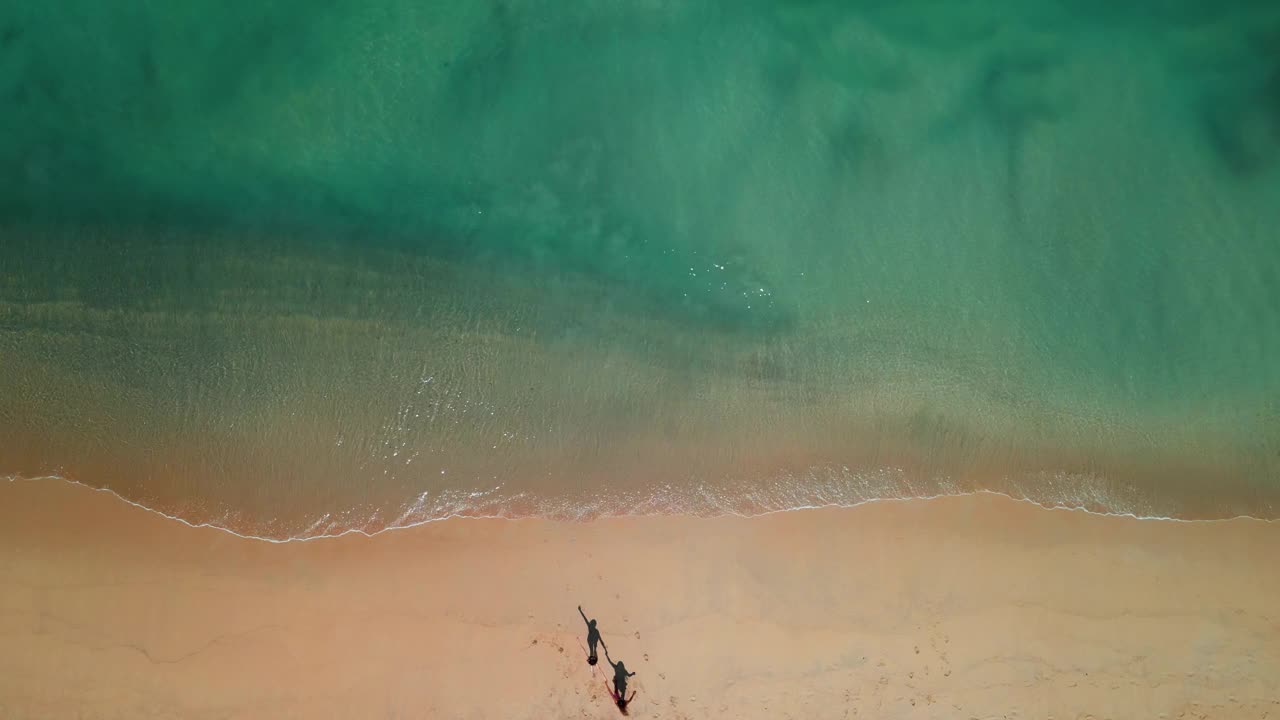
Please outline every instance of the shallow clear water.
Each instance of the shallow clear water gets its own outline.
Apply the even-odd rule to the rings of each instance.
[[[981,489],[1102,510],[1177,517],[1280,516],[1280,7],[1272,3],[968,3],[507,3],[281,2],[231,10],[222,3],[151,3],[124,9],[79,1],[18,4],[0,14],[0,298],[0,474],[66,476],[190,517],[281,535],[402,522],[454,513],[738,512]]]

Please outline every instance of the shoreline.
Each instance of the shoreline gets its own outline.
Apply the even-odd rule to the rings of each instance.
[[[582,628],[575,605],[598,618],[612,654],[637,672],[632,717],[694,718],[1013,717],[1156,717],[1188,711],[1207,717],[1257,717],[1280,711],[1280,647],[1271,640],[1280,629],[1280,574],[1274,571],[1280,526],[1263,522],[1161,523],[1046,510],[993,495],[824,509],[751,518],[633,517],[574,523],[544,520],[439,522],[371,538],[276,544],[246,542],[210,528],[193,530],[66,483],[5,483],[0,486],[0,715],[11,718],[140,716],[265,718],[368,717],[612,717],[602,682],[577,652]]]
[[[1195,524],[1214,524],[1240,522],[1280,524],[1280,518],[1268,518],[1245,515],[1217,518],[1185,518],[1162,516],[1143,516],[1130,512],[1100,511],[1078,506],[1052,505],[994,490],[982,490],[925,496],[869,498],[850,504],[835,503],[766,510],[756,513],[737,513],[729,511],[706,515],[684,512],[642,512],[630,514],[599,513],[578,518],[568,519],[535,515],[485,515],[458,513],[412,521],[405,524],[393,524],[371,531],[356,527],[313,535],[275,537],[240,532],[228,526],[209,521],[194,521],[129,499],[112,489],[58,476],[34,477],[0,476],[0,482],[19,483],[58,482],[94,493],[104,493],[120,503],[192,529],[205,529],[217,531],[239,539],[279,545],[324,540],[335,540],[350,536],[359,536],[371,539],[393,532],[410,530],[435,523],[450,521],[541,521],[565,523],[587,523],[610,519],[671,517],[699,519],[727,518],[752,519],[787,513],[832,510],[849,510],[880,503],[932,502],[955,499],[991,497],[1026,505],[1040,510],[1080,513],[1094,517],[1127,519],[1144,522],[1161,522]]]

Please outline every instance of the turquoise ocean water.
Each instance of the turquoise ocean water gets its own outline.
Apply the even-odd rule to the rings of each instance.
[[[1170,518],[1280,517],[1280,4],[1264,2],[614,2],[326,0],[233,3],[11,2],[0,15],[0,476],[72,478],[180,516],[278,537],[400,524],[458,513],[571,517],[630,512],[746,512],[989,489],[1046,503]]]

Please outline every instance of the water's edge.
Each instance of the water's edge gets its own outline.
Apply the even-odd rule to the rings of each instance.
[[[625,513],[597,513],[584,517],[570,518],[511,513],[483,514],[461,510],[437,517],[428,517],[403,523],[391,523],[375,530],[353,527],[285,537],[274,537],[239,531],[215,522],[192,520],[177,514],[172,514],[125,497],[109,488],[96,486],[77,480],[54,476],[28,478],[10,475],[0,479],[10,482],[62,482],[90,492],[105,493],[122,503],[195,529],[208,528],[245,540],[279,544],[335,539],[348,536],[376,537],[393,531],[406,530],[436,522],[456,520],[503,520],[514,521],[538,519],[559,522],[583,522],[622,517],[688,516],[703,517],[729,516],[744,518],[762,517],[779,513],[838,508],[846,509],[882,502],[926,502],[949,498],[976,496],[993,496],[1028,504],[1049,511],[1079,512],[1102,517],[1128,518],[1133,520],[1184,523],[1211,523],[1246,522],[1279,523],[1280,518],[1266,518],[1247,515],[1219,518],[1193,519],[1162,516],[1148,516],[1122,511],[1098,510],[1063,504],[1050,504],[993,490],[983,490],[902,497],[869,498],[850,503],[833,502],[751,512],[736,512],[725,509],[713,514],[685,512],[674,510],[664,512],[651,510]]]

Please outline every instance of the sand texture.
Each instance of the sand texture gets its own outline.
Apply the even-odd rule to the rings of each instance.
[[[1203,523],[1146,521],[1049,510],[991,495],[792,512],[754,518],[655,517],[564,523],[535,520],[452,520],[385,534],[283,544],[246,540],[209,528],[194,529],[81,487],[46,481],[0,483],[0,718],[615,718],[601,672],[585,664],[579,602],[598,620],[612,654],[636,672],[633,718],[1263,718],[1280,716],[1280,524],[1249,520]]]

